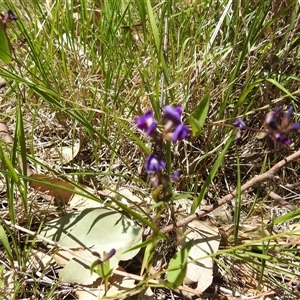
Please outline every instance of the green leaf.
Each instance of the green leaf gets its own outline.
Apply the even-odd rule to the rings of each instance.
[[[224,148],[220,154],[217,159],[214,163],[206,180],[203,186],[197,199],[194,200],[192,205],[191,212],[194,213],[198,207],[205,195],[207,191],[209,186],[213,180],[216,174],[224,159],[228,149],[231,145],[233,138],[229,138]]]
[[[185,277],[187,267],[188,255],[194,241],[192,240],[191,240],[185,244],[173,257],[170,261],[168,266],[167,273],[168,286],[173,287],[171,288],[176,288],[182,284]]]
[[[271,78],[267,78],[266,80],[271,83],[273,84],[282,91],[288,96],[294,99],[295,99],[295,96],[291,94],[288,90],[277,81]]]
[[[141,274],[143,274],[146,269],[149,262],[149,258],[151,253],[152,250],[153,252],[153,246],[154,248],[153,244],[150,243],[146,246],[143,258],[141,270]]]
[[[79,212],[75,212],[64,216],[48,223],[46,227],[42,231],[43,235],[59,243],[63,246],[73,249],[89,249],[86,254],[80,253],[86,260],[75,257],[69,262],[60,274],[60,278],[63,282],[91,284],[95,279],[95,273],[90,274],[90,267],[95,259],[90,257],[90,252],[96,252],[100,254],[104,252],[108,253],[112,249],[116,249],[116,254],[108,260],[111,268],[116,268],[119,260],[125,261],[131,259],[138,253],[140,249],[127,251],[142,241],[142,228],[133,221],[121,213],[105,208],[89,208]]]
[[[153,35],[157,52],[158,53],[160,53],[161,49],[161,41],[159,32],[158,28],[156,24],[156,20],[154,16],[153,9],[151,5],[151,1],[149,0],[147,0],[146,3],[148,11],[148,16],[152,30]]]
[[[194,111],[189,118],[190,123],[192,130],[193,136],[194,136],[198,135],[200,131],[204,124],[205,120],[206,119],[209,107],[210,99],[209,95],[205,95],[202,100]]]
[[[100,277],[104,279],[110,277],[113,271],[113,268],[110,267],[110,261],[108,260],[99,264],[99,263],[95,266],[96,272]]]
[[[13,255],[11,249],[8,239],[7,235],[2,225],[0,225],[0,239],[5,249],[5,251],[11,263],[13,264],[14,258],[13,260]]]
[[[90,249],[99,253],[108,252],[114,248],[117,252],[115,256],[116,257],[121,260],[126,260],[130,259],[137,254],[138,250],[127,252],[127,250],[136,244],[141,242],[142,238],[142,228],[134,223],[134,222],[121,213],[105,208],[89,208],[79,212],[81,213],[76,212],[66,215],[59,219],[54,220],[48,223],[46,228],[43,229],[42,234],[66,247],[73,248],[83,248]]]
[[[59,277],[60,281],[70,283],[74,283],[88,285],[92,284],[95,281],[99,278],[98,274],[94,272],[91,275],[89,267],[89,261],[87,261],[74,257],[74,258],[70,260],[67,264],[61,271],[59,275]]]
[[[300,208],[299,208],[295,210],[285,214],[276,218],[275,219],[273,222],[274,224],[278,224],[286,222],[289,222],[296,218],[299,218],[300,214]]]
[[[10,63],[12,58],[11,55],[11,50],[10,45],[5,32],[5,29],[4,29],[2,24],[0,22],[0,59],[5,63]]]

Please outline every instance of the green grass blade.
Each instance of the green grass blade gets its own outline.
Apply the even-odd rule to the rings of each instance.
[[[285,96],[292,97],[290,98],[295,99],[295,96],[288,91],[284,86],[277,81],[271,78],[269,78],[265,79],[269,82],[273,84],[282,91],[287,95]]]
[[[192,213],[195,212],[205,195],[208,190],[208,188],[221,165],[224,159],[226,153],[230,146],[231,146],[233,138],[229,138],[226,143],[224,148],[213,165],[207,178],[200,192],[199,197],[194,200],[192,206],[191,211]]]
[[[14,260],[10,245],[8,238],[4,229],[2,225],[0,225],[0,238],[3,245],[5,249],[5,251],[10,261],[12,267],[14,264]]]
[[[192,130],[193,136],[196,136],[201,130],[204,124],[209,108],[210,99],[209,95],[205,95],[189,118],[190,123]]]
[[[9,42],[5,31],[4,26],[1,22],[1,19],[0,22],[0,60],[1,60],[5,63],[10,63],[12,59],[11,54],[11,50]]]

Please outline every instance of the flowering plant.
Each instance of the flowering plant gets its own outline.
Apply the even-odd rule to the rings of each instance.
[[[285,112],[283,116],[280,124],[278,124],[277,119],[282,112],[283,109],[281,105],[279,108],[267,114],[264,123],[264,130],[259,132],[258,138],[263,138],[267,136],[271,137],[274,140],[275,144],[289,145],[291,142],[289,138],[289,134],[294,131],[300,129],[300,123],[298,122],[291,124],[291,118],[293,111],[293,107],[289,107],[289,109]],[[232,125],[238,130],[235,138],[238,143],[241,139],[241,131],[245,129],[254,130],[252,131],[257,131],[256,129],[247,127],[245,122],[239,117]]]
[[[152,137],[155,142],[164,140],[175,142],[183,140],[189,135],[189,130],[187,126],[182,123],[182,109],[180,106],[174,107],[167,105],[164,109],[163,114],[163,118],[165,121],[162,132],[159,132],[157,125],[158,123],[155,118],[152,110],[148,110],[144,115],[136,118],[137,127],[141,130],[145,132],[146,135]],[[148,174],[153,174],[152,184],[155,188],[159,187],[159,191],[167,190],[170,185],[170,180],[177,180],[179,176],[179,172],[177,171],[173,174],[169,180],[166,180],[167,177],[162,175],[162,170],[164,170],[166,166],[165,162],[160,156],[155,153],[155,146],[153,153],[149,155],[146,159],[145,165],[145,169]],[[160,200],[154,195],[155,200]]]

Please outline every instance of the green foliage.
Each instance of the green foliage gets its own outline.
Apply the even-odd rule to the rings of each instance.
[[[298,219],[300,216],[300,210],[299,208],[295,210],[283,215],[278,217],[273,220],[274,224],[278,224],[294,220],[294,219]]]
[[[226,143],[225,146],[221,152],[211,168],[210,172],[202,188],[198,197],[199,198],[194,199],[191,211],[194,212],[195,212],[202,200],[207,192],[209,186],[212,182],[218,170],[221,166],[223,162],[225,156],[229,147],[231,146],[232,142],[232,138],[229,138]]]
[[[59,243],[63,246],[73,249],[92,249],[93,252],[98,253],[108,252],[112,249],[116,249],[117,253],[107,262],[105,261],[99,264],[95,260],[93,263],[89,262],[89,253],[82,254],[86,259],[79,259],[75,257],[70,260],[64,269],[60,274],[60,279],[66,282],[82,284],[91,284],[96,278],[88,272],[91,270],[96,269],[97,274],[107,280],[113,269],[117,267],[119,260],[128,260],[136,255],[139,249],[132,250],[131,248],[140,243],[142,238],[141,227],[136,225],[122,214],[105,208],[84,209],[79,213],[68,214],[56,220],[49,222],[42,232],[43,235]]]
[[[10,63],[12,58],[11,55],[11,50],[10,46],[9,41],[7,38],[3,23],[2,25],[0,20],[0,60],[1,60],[5,63]]]
[[[4,226],[0,226],[0,238],[3,245],[5,249],[7,255],[11,263],[13,263],[14,259],[13,256],[8,239],[7,235],[3,227]]]
[[[137,225],[123,214],[106,208],[87,208],[80,212],[65,215],[61,218],[50,221],[42,232],[46,237],[50,238],[64,246],[72,248],[82,247],[87,249],[93,246],[93,251],[100,253],[104,251],[108,252],[113,248],[119,252],[114,256],[121,260],[127,260],[134,256],[138,251],[126,251],[128,250],[141,241],[142,235],[141,227]]]
[[[96,272],[100,277],[105,279],[110,277],[112,274],[113,270],[110,266],[110,264],[109,260],[105,261],[101,261],[97,260],[95,262],[94,261],[90,267],[91,272],[93,272],[95,270]],[[104,251],[103,256],[107,255],[106,254]]]
[[[193,240],[190,240],[183,246],[181,248],[172,258],[169,263],[167,271],[166,270],[167,274],[168,285],[171,287],[176,288],[182,284],[185,277],[187,267],[189,250],[190,250],[193,245]]]
[[[210,101],[209,95],[205,95],[197,107],[194,111],[189,118],[190,123],[192,128],[192,132],[194,136],[195,136],[200,133],[202,126],[203,126],[209,110],[209,99]]]

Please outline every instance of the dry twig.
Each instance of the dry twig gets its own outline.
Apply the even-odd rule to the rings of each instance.
[[[234,190],[232,193],[228,194],[215,203],[211,205],[207,205],[198,210],[197,212],[185,218],[180,220],[174,224],[169,225],[160,230],[164,233],[170,232],[175,228],[185,226],[194,220],[200,219],[217,208],[226,203],[232,200],[237,194],[237,190]],[[259,183],[266,181],[272,178],[281,169],[287,164],[294,161],[300,157],[300,149],[298,151],[287,157],[276,164],[272,168],[266,172],[262,174],[256,176],[241,186],[241,191],[242,193]]]
[[[280,196],[274,192],[273,191],[269,191],[266,187],[265,189],[265,192],[276,202],[280,205],[283,206],[292,211],[297,209],[296,207],[285,200]]]

